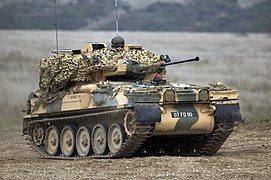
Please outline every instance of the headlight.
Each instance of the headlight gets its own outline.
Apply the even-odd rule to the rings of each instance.
[[[170,102],[175,101],[175,94],[173,90],[168,90],[164,92],[164,99],[163,97],[164,102]]]
[[[209,91],[206,89],[201,89],[199,93],[199,100],[204,101],[210,100],[209,99]]]

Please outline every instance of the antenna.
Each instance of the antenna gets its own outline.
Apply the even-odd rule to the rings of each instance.
[[[116,30],[118,36],[119,27],[118,26],[118,0],[115,0],[115,5],[116,11],[115,9],[116,15]]]
[[[55,24],[56,38],[56,49],[57,49],[56,53],[58,54],[58,31],[57,16],[57,5],[56,0],[54,0],[55,12]]]

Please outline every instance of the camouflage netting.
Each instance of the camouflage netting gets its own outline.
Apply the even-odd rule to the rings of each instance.
[[[159,56],[151,52],[143,50],[118,51],[114,49],[102,48],[104,49],[95,50],[90,58],[84,55],[80,56],[74,56],[70,54],[59,54],[52,57],[42,59],[40,62],[40,68],[39,97],[37,104],[37,106],[44,104],[44,105],[64,96],[65,94],[65,89],[69,81],[70,82],[93,82],[91,74],[95,73],[95,71],[109,69],[114,70],[117,68],[117,64],[118,60],[131,60],[137,62],[141,64],[149,64],[159,62],[160,60]]]

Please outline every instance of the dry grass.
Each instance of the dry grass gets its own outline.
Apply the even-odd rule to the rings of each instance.
[[[241,100],[241,105],[243,116],[247,121],[261,121],[270,120],[271,114],[270,110],[271,104],[271,70],[270,72],[271,64],[271,37],[267,34],[220,34],[198,33],[180,33],[122,32],[121,35],[125,37],[126,42],[143,45],[147,49],[160,54],[169,54],[172,60],[183,59],[197,55],[201,57],[201,61],[197,63],[184,64],[168,68],[168,79],[174,81],[191,83],[204,85],[210,82],[221,81],[232,88],[240,90]],[[22,115],[21,110],[24,106],[25,100],[29,92],[35,90],[38,86],[38,65],[41,58],[51,55],[49,51],[55,48],[55,36],[53,31],[0,31],[0,90],[1,94],[0,101],[0,112],[1,116],[0,129],[17,126],[20,127],[22,122]],[[62,31],[59,36],[60,42],[60,48],[81,48],[83,43],[89,41],[109,43],[115,32],[90,32],[80,31],[74,32],[66,31]]]

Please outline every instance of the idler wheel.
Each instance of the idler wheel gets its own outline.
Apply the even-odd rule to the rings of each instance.
[[[109,129],[108,134],[108,145],[110,152],[114,154],[114,153],[118,152],[118,151],[121,147],[125,139],[125,131],[123,126],[119,124],[112,124]]]
[[[76,133],[75,128],[67,125],[62,130],[60,137],[60,146],[61,152],[62,152],[64,156],[68,156],[69,157],[73,155],[75,151],[75,135]]]
[[[94,154],[97,155],[102,155],[106,154],[107,150],[107,127],[103,125],[99,124],[95,125],[97,126],[94,126],[91,137],[91,141]]]
[[[133,134],[136,126],[136,122],[134,117],[134,113],[132,112],[128,112],[125,117],[124,120],[125,131],[126,131],[129,136]]]
[[[91,130],[87,127],[83,126],[79,128],[76,135],[76,148],[77,152],[80,157],[84,157],[88,156],[91,152],[92,151],[91,146]]]
[[[31,135],[32,141],[36,146],[38,146],[42,145],[43,141],[44,143],[45,135],[45,130],[43,126],[41,125],[43,124],[38,123],[37,124],[33,124],[35,125],[33,126]]]
[[[49,155],[54,156],[57,154],[58,154],[59,150],[59,139],[60,135],[59,130],[55,125],[50,125],[52,126],[49,126],[46,132],[45,145],[46,150]]]

